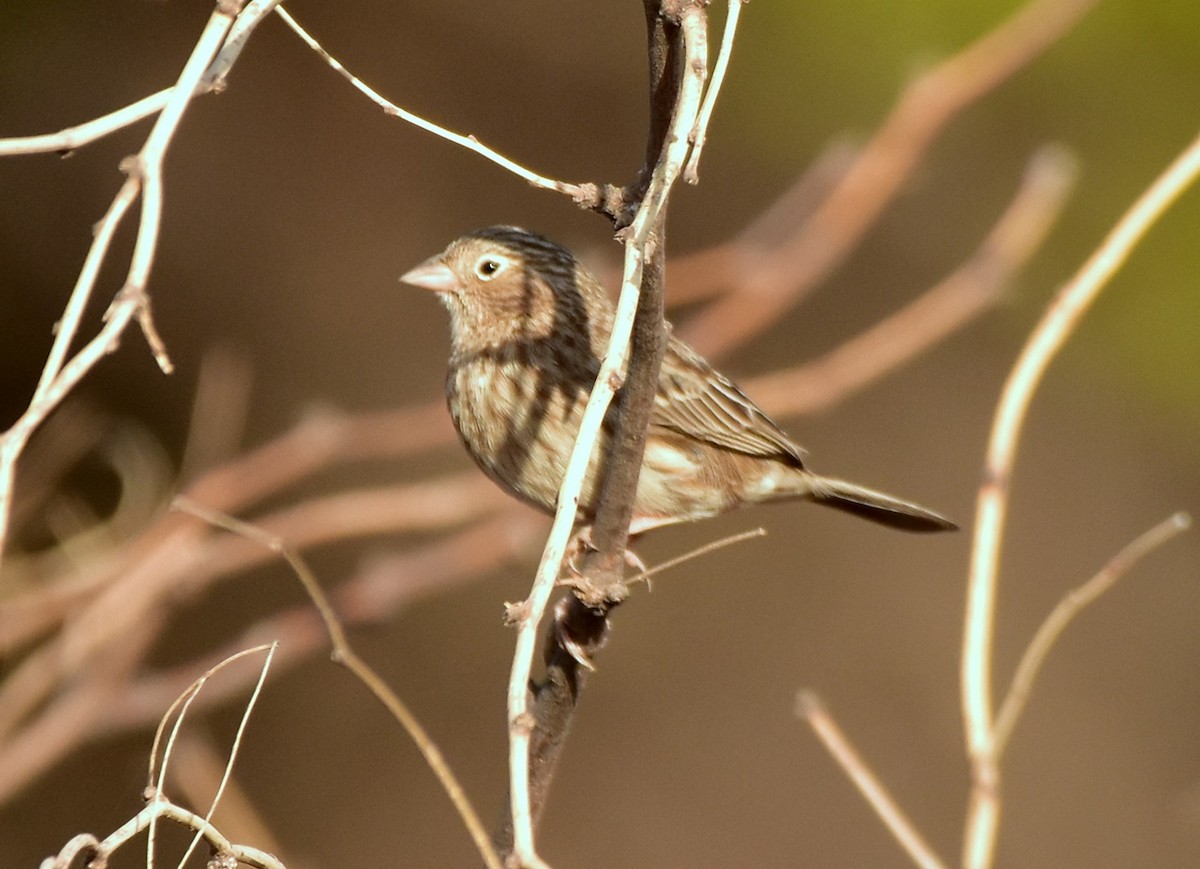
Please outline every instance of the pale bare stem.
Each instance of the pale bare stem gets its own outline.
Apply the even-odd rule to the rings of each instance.
[[[68,153],[161,111],[171,94],[171,89],[167,88],[122,108],[90,121],[49,134],[0,139],[0,156],[23,155],[51,152]]]
[[[207,62],[229,28],[229,13],[217,8],[176,85],[109,114],[55,134],[0,140],[0,155],[73,150],[166,109],[173,116],[165,121],[162,115],[141,153],[126,166],[129,177],[98,225],[86,259],[57,328],[54,341],[28,409],[0,440],[0,558],[4,551],[9,526],[16,463],[32,433],[92,367],[115,348],[126,325],[136,315],[160,367],[169,372],[171,364],[150,315],[149,303],[144,291],[158,228],[157,216],[161,208],[161,171],[154,171],[147,178],[147,161],[156,161],[160,169],[163,154],[190,96],[210,90],[214,85],[200,86],[196,68]],[[117,227],[146,184],[147,204],[143,206],[142,223],[128,283],[106,316],[106,328],[64,368],[64,364]],[[217,59],[223,58],[222,75],[226,73],[262,12],[239,21],[240,42],[234,51],[224,47]],[[258,0],[251,7],[274,5]],[[186,85],[191,88],[185,97],[179,90]]]
[[[1097,0],[1032,0],[1004,23],[916,80],[904,90],[888,118],[862,151],[858,160],[789,240],[745,264],[738,291],[712,305],[680,331],[681,336],[711,356],[722,355],[774,321],[781,312],[840,263],[899,190],[942,129],[961,110],[1007,79],[1066,33]],[[785,282],[777,279],[780,274],[790,276]]]
[[[251,0],[244,7],[229,31],[220,51],[205,72],[202,81],[206,89],[220,90],[224,88],[226,80],[234,64],[244,49],[252,32],[271,11],[277,7],[281,0]]]
[[[68,153],[160,112],[167,104],[174,89],[166,88],[122,108],[87,122],[49,134],[0,139],[0,157],[51,152]],[[254,28],[281,0],[252,0],[238,16],[219,52],[202,79],[196,95],[222,87],[226,76],[243,49]]]
[[[187,107],[195,96],[203,76],[216,56],[236,17],[236,9],[226,9],[219,3],[184,67],[142,149],[126,168],[126,172],[142,184],[142,203],[138,231],[126,281],[109,314],[124,304],[137,307],[139,322],[157,362],[164,373],[170,373],[173,368],[162,342],[153,325],[148,299],[145,292],[161,226],[162,194],[162,168],[166,152]]]
[[[173,784],[183,795],[182,804],[202,805],[209,801],[220,783],[226,764],[224,752],[218,750],[209,736],[193,731],[186,731],[174,746]],[[226,786],[221,803],[221,826],[229,837],[246,841],[252,841],[271,853],[280,854],[283,849],[246,791],[232,778]],[[193,713],[198,710],[194,704]]]
[[[536,187],[565,194],[580,202],[588,195],[583,186],[555,180],[538,174],[483,144],[473,135],[462,135],[436,124],[402,108],[383,97],[350,72],[294,19],[284,8],[278,7],[275,11],[296,34],[333,69],[341,75],[354,87],[383,109],[388,115],[397,117],[415,126],[471,151],[498,165]]]
[[[51,152],[68,153],[160,112],[167,105],[174,88],[166,88],[136,102],[95,119],[49,134],[0,139],[0,157]],[[203,77],[196,94],[206,93],[221,86],[256,25],[281,0],[252,0],[238,17],[220,51]]]
[[[169,372],[171,365],[151,320],[145,286],[158,233],[161,204],[161,165],[165,150],[204,71],[218,49],[234,17],[217,6],[174,87],[171,91],[142,150],[127,168],[128,177],[101,224],[64,313],[64,321],[30,405],[20,419],[0,439],[0,553],[2,557],[9,527],[16,463],[31,434],[84,375],[106,355],[114,350],[127,324],[137,316],[160,367]],[[112,236],[140,190],[145,198],[128,280],[106,315],[106,322],[100,333],[64,367],[67,352]]]
[[[962,862],[964,869],[990,866],[993,860],[1001,810],[999,766],[987,759],[972,764],[971,775],[971,789],[968,803],[963,845]]]
[[[963,860],[970,869],[986,869],[991,863],[999,812],[999,773],[995,758],[995,728],[992,705],[992,643],[1000,547],[1007,510],[1008,487],[1022,425],[1033,395],[1048,366],[1100,292],[1154,223],[1200,174],[1200,138],[1196,138],[1132,206],[1073,278],[1062,288],[1028,340],[1003,389],[989,439],[984,478],[977,499],[975,534],[971,551],[961,668],[961,693],[968,757],[974,771]]]
[[[802,414],[827,408],[911,360],[993,306],[1008,286],[1012,277],[1038,249],[1060,213],[1075,178],[1075,161],[1060,148],[1050,147],[1038,152],[1031,161],[1016,196],[977,250],[958,269],[903,308],[818,359],[747,381],[747,389],[770,414]]]
[[[1125,547],[1100,571],[1083,584],[1068,593],[1056,606],[1038,629],[1017,666],[1010,687],[999,708],[994,728],[993,753],[998,760],[1003,754],[1013,730],[1022,713],[1041,666],[1064,630],[1079,613],[1111,588],[1141,559],[1191,526],[1191,516],[1181,512],[1173,515],[1141,535]]]
[[[691,185],[699,182],[698,167],[700,158],[706,139],[708,125],[728,67],[742,5],[750,0],[729,0],[727,15],[721,44],[710,82],[690,137],[692,144],[691,154],[683,173],[684,180]]]
[[[82,854],[86,854],[89,860],[98,850],[100,842],[93,834],[84,834],[74,835],[55,857],[47,858],[40,863],[40,869],[69,869],[76,864],[76,858]]]
[[[416,717],[400,699],[350,646],[343,627],[315,576],[301,555],[283,539],[260,528],[181,497],[174,502],[175,508],[191,514],[209,523],[256,542],[281,555],[293,570],[321,616],[333,648],[332,659],[348,668],[388,710],[407,732],[453,803],[486,865],[491,869],[502,869],[502,864],[473,806],[440,750]]]
[[[235,735],[218,787],[213,795],[204,817],[205,824],[211,823],[212,818],[229,782],[249,719],[260,695],[268,672],[279,643],[273,642],[269,646],[255,686],[246,704]],[[198,830],[196,835],[179,861],[179,869],[183,867],[198,845],[202,837]],[[166,773],[164,757],[163,776]],[[162,781],[157,789],[161,793]],[[168,753],[173,749],[169,746]]]
[[[137,312],[134,307],[125,307],[113,315],[101,330],[63,369],[36,404],[31,404],[13,426],[0,439],[0,559],[2,559],[10,522],[16,462],[34,430],[101,359],[115,349],[122,333]]]
[[[623,382],[634,318],[637,308],[647,245],[658,241],[651,236],[673,185],[678,177],[690,147],[687,138],[696,121],[704,82],[706,39],[703,10],[690,4],[683,14],[680,24],[684,51],[683,74],[662,156],[655,167],[649,186],[625,238],[625,262],[622,286],[609,343],[587,404],[559,493],[555,516],[530,594],[519,608],[516,648],[508,686],[509,768],[514,853],[522,867],[542,867],[546,865],[536,853],[533,831],[533,815],[529,792],[529,755],[531,728],[528,687],[542,617],[561,569],[565,551],[575,520],[583,481],[603,420],[614,395]]]
[[[256,700],[275,650],[275,644],[271,643],[239,651],[216,664],[199,677],[182,693],[175,700],[161,718],[151,747],[147,792],[149,802],[168,802],[163,791],[172,750],[191,705],[210,679],[226,667],[244,657],[266,652],[264,665],[260,672],[259,682],[247,706],[238,734],[239,739],[247,717]],[[156,839],[157,817],[152,817],[149,821],[147,843],[147,865],[153,865]],[[174,722],[162,753],[162,765],[156,772],[157,761],[167,723],[174,717]],[[237,742],[230,760],[231,764],[236,751]],[[205,822],[211,819],[211,811]]]
[[[834,719],[823,702],[815,693],[805,690],[798,693],[795,713],[806,720],[825,747],[916,865],[925,869],[942,869],[946,865],[934,851],[859,754]]]
[[[733,535],[708,543],[681,555],[670,559],[647,570],[626,579],[625,582],[628,586],[638,582],[648,582],[653,577],[695,559],[735,544],[766,536],[765,528],[760,527],[748,531]]]
[[[217,854],[227,854],[236,859],[237,864],[267,869],[285,869],[284,864],[274,856],[258,849],[233,843],[215,827],[199,816],[168,801],[153,802],[101,842],[88,835],[74,837],[58,856],[43,861],[39,869],[71,869],[78,854],[89,854],[90,865],[98,866],[107,865],[108,858],[131,839],[147,828],[153,820],[162,817],[194,830],[206,840]]]

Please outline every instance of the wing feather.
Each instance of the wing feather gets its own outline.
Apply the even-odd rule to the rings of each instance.
[[[803,467],[804,451],[733,383],[714,369],[690,347],[672,337],[666,352],[651,424],[703,443],[751,456],[775,458]]]

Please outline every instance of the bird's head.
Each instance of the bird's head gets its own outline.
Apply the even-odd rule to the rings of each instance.
[[[586,340],[590,322],[602,319],[609,301],[593,276],[562,246],[518,227],[494,226],[471,232],[453,241],[445,250],[400,276],[402,282],[436,292],[451,312],[453,337],[456,351],[472,351],[509,342],[543,340],[556,333],[560,339]]]

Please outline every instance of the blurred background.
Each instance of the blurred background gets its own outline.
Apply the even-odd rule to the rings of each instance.
[[[959,520],[963,534],[913,538],[803,505],[762,509],[652,536],[638,550],[651,565],[720,536],[762,525],[769,535],[672,571],[615,614],[615,633],[588,688],[541,830],[542,855],[559,866],[903,866],[907,860],[792,709],[797,688],[816,689],[937,851],[956,863],[968,785],[958,698],[958,659],[970,525],[991,413],[1007,372],[1046,304],[1140,192],[1196,134],[1200,15],[1189,0],[1108,0],[1047,52],[952,121],[874,228],[819,290],[721,368],[739,379],[822,355],[915,297],[967,259],[1009,201],[1034,150],[1058,142],[1078,157],[1078,187],[1047,242],[993,310],[914,362],[822,413],[782,420],[823,470],[921,501]],[[250,374],[241,450],[267,443],[318,407],[370,412],[439,399],[448,348],[446,315],[434,298],[397,284],[398,275],[466,230],[503,221],[552,235],[598,266],[616,268],[620,253],[606,221],[374,108],[272,18],[254,34],[224,93],[195,101],[168,155],[163,231],[150,285],[157,322],[178,370],[163,377],[136,331],[84,383],[67,409],[97,431],[98,450],[135,449],[149,470],[147,522],[198,469],[181,469],[202,362],[218,351]],[[1081,325],[1035,398],[1018,461],[1002,565],[996,659],[998,691],[1045,613],[1132,538],[1175,511],[1200,505],[1199,195],[1190,192],[1151,233]],[[1200,543],[1193,532],[1155,553],[1070,628],[1050,658],[1007,754],[999,866],[1195,865],[1200,859]],[[641,3],[293,2],[287,8],[351,70],[400,105],[483,141],[552,178],[625,183],[640,164],[647,109]],[[835,140],[866,141],[913,77],[976,39],[1018,9],[1016,2],[755,2],[747,5],[696,188],[679,188],[671,206],[670,252],[697,251],[736,236]],[[320,655],[268,683],[249,727],[235,774],[291,866],[476,865],[469,839],[411,743],[360,686]],[[428,726],[488,823],[499,816],[506,784],[504,694],[514,636],[501,625],[501,603],[523,597],[537,559],[536,544],[523,557],[351,634],[354,642]],[[0,137],[50,132],[112,110],[173,83],[212,9],[208,3],[125,0],[7,1],[0,10]],[[0,160],[0,427],[25,409],[95,224],[120,186],[119,160],[142,146],[146,123],[72,153]],[[94,739],[0,806],[4,865],[31,866],[83,830],[104,835],[138,811],[151,731]],[[302,593],[282,563],[179,601],[150,661],[158,666],[191,661]],[[279,504],[357,484],[471,469],[456,445],[409,461],[348,463],[281,495]],[[323,582],[333,587],[365,561],[430,539],[419,532],[338,543],[309,553]],[[105,514],[119,495],[102,462],[82,460],[59,483],[81,511]],[[123,277],[133,233],[126,228],[95,297],[92,330]],[[64,527],[33,512],[22,524],[16,551],[38,551]],[[193,726],[227,745],[239,718],[241,696]],[[40,435],[32,442],[21,480],[36,478]]]

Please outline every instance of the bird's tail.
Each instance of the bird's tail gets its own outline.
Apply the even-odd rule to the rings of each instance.
[[[958,529],[954,523],[937,513],[920,506],[853,483],[814,475],[810,481],[810,498],[817,503],[836,508],[897,529],[913,532],[931,532]]]

